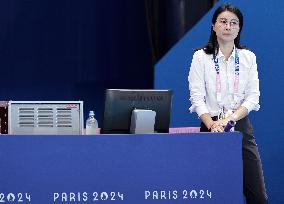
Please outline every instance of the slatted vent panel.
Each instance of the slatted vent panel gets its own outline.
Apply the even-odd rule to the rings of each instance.
[[[56,127],[72,127],[72,115],[71,108],[57,108],[56,111]]]
[[[53,108],[37,108],[37,111],[35,111],[35,108],[19,108],[19,127],[54,127],[54,123],[56,127],[72,127],[72,112],[71,108],[56,108],[56,114],[54,114],[54,112]]]
[[[83,126],[83,102],[77,101],[9,101],[8,112],[9,115],[8,120],[8,133],[11,134],[64,134],[82,134]]]
[[[19,115],[18,116],[18,126],[21,127],[35,127],[35,112],[34,108],[19,108],[18,111]]]
[[[53,108],[40,108],[40,106],[37,110],[37,127],[53,127],[54,125]]]

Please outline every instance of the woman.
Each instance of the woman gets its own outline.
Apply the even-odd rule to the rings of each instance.
[[[217,9],[213,15],[211,33],[208,44],[194,53],[188,78],[189,82],[190,98],[192,105],[190,109],[191,112],[196,112],[201,120],[201,131],[205,132],[209,131],[214,132],[223,132],[226,124],[230,120],[236,122],[235,130],[243,133],[243,154],[244,194],[246,198],[247,204],[258,204],[267,203],[267,197],[262,170],[262,166],[255,138],[253,135],[253,128],[247,116],[251,110],[259,110],[259,83],[256,58],[253,52],[240,45],[240,36],[243,25],[243,16],[239,9],[229,4],[224,4]]]

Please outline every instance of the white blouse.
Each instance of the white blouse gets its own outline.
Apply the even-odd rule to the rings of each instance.
[[[252,110],[258,111],[260,107],[259,102],[260,91],[259,90],[259,81],[255,54],[249,50],[243,49],[238,49],[239,61],[239,81],[237,99],[234,100],[235,63],[235,48],[230,57],[226,60],[220,49],[217,56],[220,69],[221,87],[221,103],[217,103],[216,84],[216,72],[212,54],[208,55],[202,50],[199,50],[194,53],[188,77],[190,94],[190,100],[192,105],[190,108],[190,112],[196,112],[200,116],[205,113],[209,113],[212,117],[217,116],[222,108],[227,109],[236,110],[239,106],[243,106],[247,108],[249,113]]]

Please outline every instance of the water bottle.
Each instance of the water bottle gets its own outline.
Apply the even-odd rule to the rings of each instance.
[[[89,114],[89,116],[87,120],[86,121],[86,133],[87,135],[92,134],[97,134],[98,132],[97,133],[98,127],[98,123],[94,116],[95,116],[94,111],[90,111]]]

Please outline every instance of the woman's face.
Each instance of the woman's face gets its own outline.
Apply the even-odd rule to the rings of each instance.
[[[233,13],[229,11],[225,11],[221,13],[220,13],[216,20],[215,24],[213,26],[213,30],[215,31],[219,45],[221,43],[227,44],[228,43],[234,42],[234,40],[238,35],[240,29],[239,24],[239,20],[237,16]]]

